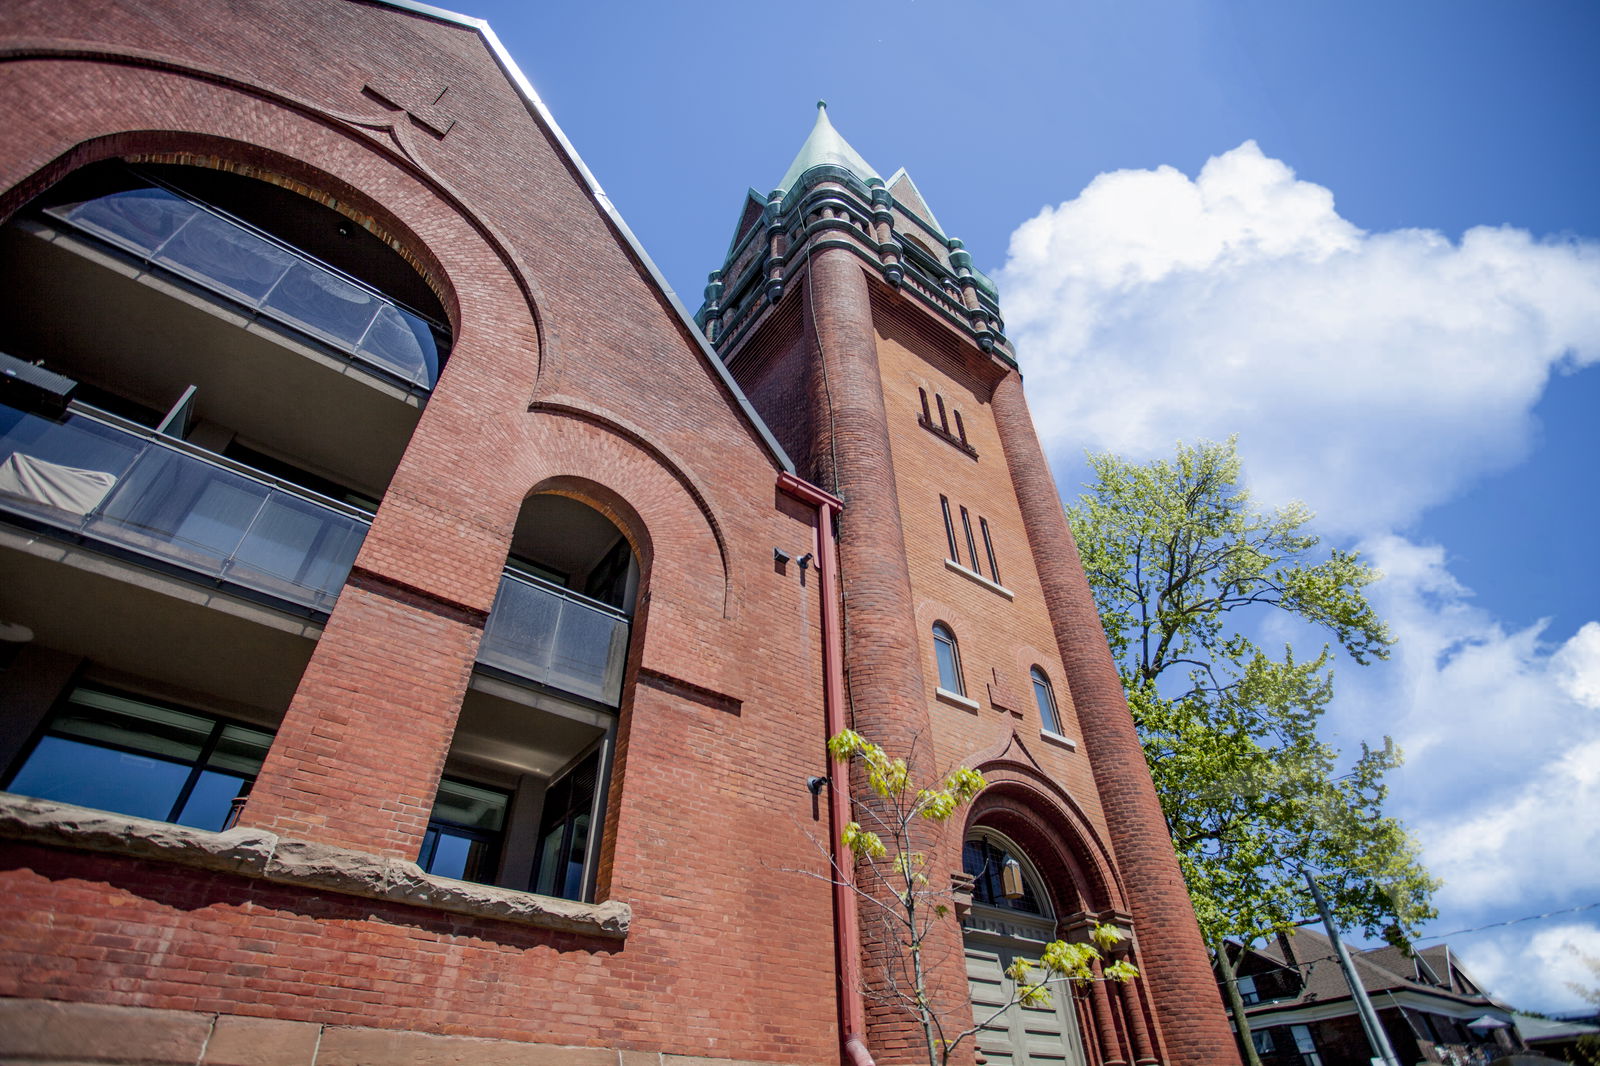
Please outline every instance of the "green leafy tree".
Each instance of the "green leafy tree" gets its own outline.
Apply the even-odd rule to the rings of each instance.
[[[1341,772],[1340,754],[1317,736],[1318,723],[1333,694],[1334,643],[1359,664],[1386,657],[1393,640],[1363,592],[1379,575],[1353,552],[1324,549],[1307,527],[1312,515],[1298,502],[1264,515],[1251,506],[1232,439],[1178,448],[1175,458],[1136,465],[1107,454],[1089,456],[1096,480],[1069,515],[1201,926],[1232,993],[1231,967],[1222,947],[1228,937],[1247,943],[1315,915],[1301,871],[1316,870],[1340,922],[1403,945],[1433,910],[1429,899],[1437,883],[1421,868],[1415,843],[1400,823],[1383,813],[1385,773],[1401,764],[1401,753],[1387,736]],[[1287,646],[1276,657],[1251,639],[1243,628],[1273,611],[1307,623],[1332,639],[1309,659]],[[1248,1059],[1255,1060],[1239,997],[1230,995]]]
[[[950,890],[930,884],[927,853],[919,846],[923,826],[948,822],[986,787],[980,772],[960,766],[937,783],[923,788],[913,783],[907,763],[848,729],[829,739],[828,750],[834,759],[862,765],[870,794],[854,804],[858,821],[851,821],[841,831],[841,841],[855,859],[854,878],[835,873],[879,918],[885,944],[894,945],[884,987],[868,991],[916,1018],[924,1037],[929,1066],[946,1066],[958,1047],[1015,1005],[1048,1006],[1054,987],[1094,981],[1093,964],[1123,938],[1114,926],[1099,923],[1090,930],[1090,943],[1052,942],[1045,946],[1038,960],[1016,959],[1006,973],[1014,985],[1011,999],[991,1014],[958,1031],[929,995],[926,951],[938,922],[955,921]],[[1103,979],[1125,981],[1136,978],[1138,969],[1124,959],[1102,967]]]

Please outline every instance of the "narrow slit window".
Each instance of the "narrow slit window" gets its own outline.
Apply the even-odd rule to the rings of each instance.
[[[980,516],[980,528],[990,568],[990,574],[993,581],[997,584],[1003,584],[1000,571],[997,563],[989,527],[986,519]]]
[[[949,423],[945,403],[941,394],[935,394],[935,399],[938,409],[940,426],[947,435],[949,431]]]
[[[982,569],[976,551],[976,546],[967,508],[962,506],[960,511],[969,557],[973,571],[982,574]]]
[[[967,435],[964,426],[964,422],[958,409],[953,412],[957,430],[957,434],[962,444],[967,446]]]
[[[947,538],[948,559],[959,564],[960,560],[959,551],[948,498],[941,494],[940,499],[944,525]]]
[[[921,417],[924,424],[931,426],[932,422],[927,392],[926,389],[920,388],[918,390],[921,410]]]

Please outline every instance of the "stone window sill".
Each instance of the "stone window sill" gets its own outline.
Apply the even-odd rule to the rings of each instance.
[[[945,562],[946,568],[951,571],[957,573],[1009,600],[1014,600],[1014,593],[1009,589],[986,578],[981,574],[967,568],[961,564],[947,558]]]
[[[413,863],[315,842],[285,839],[265,830],[248,827],[212,832],[0,792],[0,838],[169,862],[274,882],[579,934],[617,939],[626,938],[631,918],[630,905],[616,901],[592,904],[433,876]]]
[[[977,702],[962,695],[943,688],[936,688],[936,697],[942,701],[972,712],[977,712],[981,709]]]
[[[1045,740],[1064,747],[1070,751],[1076,751],[1078,747],[1077,741],[1060,734],[1047,730],[1041,730],[1041,737]]]

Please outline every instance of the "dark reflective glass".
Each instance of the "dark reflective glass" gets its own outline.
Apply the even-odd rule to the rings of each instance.
[[[218,831],[223,828],[231,811],[232,801],[240,794],[247,782],[246,778],[207,770],[200,774],[180,813],[172,819],[176,823],[210,831]]]
[[[974,900],[979,903],[1022,913],[1043,916],[1044,912],[1030,878],[1023,876],[1022,881],[1023,892],[1020,898],[1010,899],[1005,896],[1001,870],[1008,854],[986,839],[966,841],[963,848],[963,870],[974,878]]]
[[[430,828],[425,836],[423,860],[419,863],[425,871],[439,876],[462,880],[480,880],[485,848],[483,842],[453,832],[444,828]]]
[[[156,820],[167,820],[191,770],[183,764],[99,746],[93,743],[61,737],[44,736],[7,789],[28,796]]]

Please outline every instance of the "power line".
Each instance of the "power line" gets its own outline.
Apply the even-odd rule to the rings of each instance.
[[[1600,901],[1533,915],[1528,915],[1492,923],[1414,938],[1413,943],[1443,940],[1523,923],[1587,911],[1600,908]],[[1273,969],[1288,970],[1303,966],[1308,973],[1318,963],[1336,961],[1336,956],[1329,955],[1305,959],[1295,959],[1295,967],[1276,962]],[[1358,949],[1361,956],[1372,949]]]
[[[1530,915],[1440,934],[1433,934],[1416,938],[1417,941],[1430,941],[1465,935],[1502,927],[1600,908],[1600,901],[1535,915]]]

